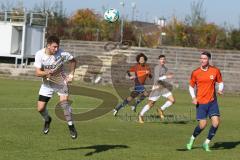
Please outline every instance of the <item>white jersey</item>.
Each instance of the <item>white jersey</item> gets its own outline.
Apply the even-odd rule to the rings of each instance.
[[[36,53],[35,58],[34,66],[43,70],[49,69],[54,70],[56,68],[60,67],[59,69],[61,70],[62,74],[65,74],[63,68],[63,63],[67,62],[68,61],[73,59],[73,56],[71,54],[60,49],[53,55],[49,55],[45,53],[45,48],[40,50]],[[43,84],[48,85],[49,85],[49,80],[48,82],[46,78],[43,78]]]
[[[166,74],[168,70],[168,69],[165,65],[161,66],[162,65],[156,65],[154,69],[154,84],[160,83],[159,82],[160,80],[159,79],[160,77],[166,75]]]
[[[159,65],[156,65],[154,69],[154,86],[157,85],[158,87],[157,89],[153,89],[150,94],[149,96],[149,100],[154,101],[156,101],[162,96],[166,98],[170,96],[171,94],[172,96],[171,90],[170,92],[171,88],[168,87],[170,83],[167,82],[167,80],[159,80],[160,77],[164,76],[168,72],[168,68],[164,65],[163,66]]]

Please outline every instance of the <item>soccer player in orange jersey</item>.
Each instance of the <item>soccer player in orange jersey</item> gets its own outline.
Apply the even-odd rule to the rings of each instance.
[[[220,95],[224,94],[223,93],[223,86],[224,88],[222,77],[219,69],[209,64],[210,58],[211,60],[211,54],[206,51],[201,53],[200,60],[201,64],[199,68],[195,69],[192,73],[190,81],[189,90],[190,94],[192,98],[192,103],[196,105],[196,117],[198,121],[198,125],[195,129],[192,136],[191,137],[189,142],[187,145],[187,150],[191,150],[195,139],[207,125],[207,118],[208,116],[211,120],[212,127],[211,125],[207,138],[203,144],[202,146],[205,151],[210,151],[209,147],[209,143],[216,133],[217,130],[220,122],[220,113],[219,111],[217,99],[215,87],[216,83],[218,83],[218,89],[217,93]],[[194,87],[195,89],[196,87],[196,95],[195,92]]]
[[[141,95],[140,99],[143,100],[147,95],[148,97],[148,93],[145,89],[144,84],[147,78],[152,78],[151,71],[149,65],[146,64],[147,58],[143,53],[139,53],[136,58],[137,64],[131,67],[127,72],[128,75],[131,80],[134,80],[135,86],[134,85],[134,89],[131,93],[130,96],[125,99],[122,103],[117,105],[113,111],[113,115],[116,116],[119,110],[129,103],[130,102],[135,98],[140,95]],[[134,76],[133,76],[129,73],[133,72],[134,74]]]

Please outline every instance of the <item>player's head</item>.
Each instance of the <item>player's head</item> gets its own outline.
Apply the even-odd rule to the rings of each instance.
[[[47,39],[47,46],[46,46],[48,50],[49,53],[51,54],[55,54],[57,51],[59,47],[60,41],[58,37],[56,36],[49,36]]]
[[[136,60],[139,64],[143,64],[146,63],[147,59],[148,59],[145,54],[141,53],[136,56]]]
[[[202,67],[205,67],[209,65],[209,61],[211,60],[211,53],[207,51],[205,51],[201,53],[200,58],[200,62]]]
[[[166,59],[165,55],[161,55],[157,58],[159,59],[159,63],[160,65],[164,65],[166,63]]]

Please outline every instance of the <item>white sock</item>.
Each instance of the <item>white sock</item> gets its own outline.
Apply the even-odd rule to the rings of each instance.
[[[204,143],[207,144],[211,143],[210,142],[209,138],[208,140],[207,138]]]
[[[161,110],[163,110],[163,111],[174,103],[170,102],[172,101],[166,101],[164,105],[161,106]]]
[[[194,140],[195,140],[195,138],[192,134],[191,139]]]
[[[145,113],[146,112],[150,109],[150,106],[148,104],[144,106],[140,113],[140,116],[143,116]]]
[[[69,121],[67,122],[69,126],[73,125],[73,122],[71,121]]]

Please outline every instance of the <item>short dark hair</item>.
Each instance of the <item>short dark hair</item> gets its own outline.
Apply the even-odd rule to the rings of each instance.
[[[60,44],[60,40],[57,36],[51,35],[53,36],[49,36],[47,39],[47,44],[50,44],[55,43],[59,45]]]
[[[141,53],[136,56],[136,61],[139,62],[140,58],[140,57],[144,57],[145,62],[148,60],[147,56],[145,54]]]
[[[163,58],[165,58],[165,55],[159,55],[158,59]]]
[[[205,55],[209,58],[207,59],[211,59],[211,53],[207,51],[205,51],[201,53],[201,55]]]

